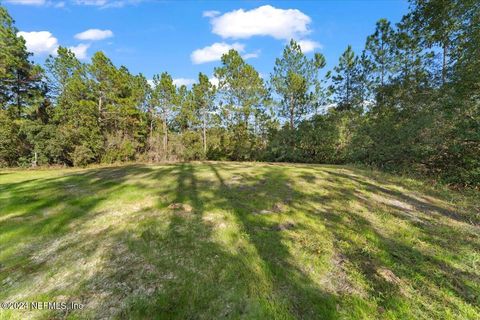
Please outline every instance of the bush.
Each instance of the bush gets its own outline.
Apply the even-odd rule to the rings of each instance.
[[[126,137],[120,132],[118,132],[114,135],[108,135],[106,141],[105,153],[102,158],[102,162],[109,163],[134,160],[135,159],[137,143],[133,140],[128,137]]]
[[[76,146],[71,156],[73,163],[74,166],[79,166],[83,167],[95,161],[95,156],[92,150],[85,146],[81,145],[80,146]]]
[[[6,111],[0,109],[0,166],[11,166],[15,164],[19,156],[19,152],[18,148],[19,144],[19,141],[17,133],[18,131],[18,127],[14,121],[9,117]]]
[[[201,135],[199,132],[192,131],[188,131],[181,134],[181,141],[183,146],[182,159],[187,161],[190,160],[203,160],[205,157],[203,150],[203,143]]]

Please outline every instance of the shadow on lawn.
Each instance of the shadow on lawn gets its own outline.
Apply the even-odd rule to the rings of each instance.
[[[453,294],[466,303],[473,306],[480,304],[478,284],[480,279],[479,274],[459,269],[448,262],[415,248],[400,238],[386,236],[368,220],[346,205],[350,201],[358,202],[371,212],[378,210],[378,204],[359,195],[359,189],[378,194],[382,194],[411,203],[417,212],[426,209],[445,215],[447,219],[461,220],[458,214],[448,209],[427,202],[423,202],[406,194],[364,181],[358,178],[328,170],[327,173],[337,178],[352,179],[361,187],[340,187],[327,190],[327,195],[319,196],[297,191],[293,182],[288,180],[279,169],[271,168],[261,177],[245,177],[241,180],[248,186],[227,183],[216,168],[223,169],[221,164],[209,167],[215,174],[220,184],[215,198],[222,199],[220,206],[224,209],[232,210],[265,264],[275,289],[275,294],[286,303],[292,316],[300,318],[315,318],[319,315],[325,319],[337,318],[337,306],[352,298],[346,293],[331,295],[315,285],[313,280],[296,265],[292,264],[289,250],[284,244],[285,236],[280,232],[271,231],[276,228],[265,220],[253,219],[250,210],[244,204],[253,198],[264,205],[251,210],[270,209],[272,202],[283,201],[287,198],[296,199],[288,205],[298,211],[306,213],[319,223],[323,223],[332,234],[336,254],[348,264],[361,273],[369,285],[367,301],[373,299],[377,301],[379,317],[386,309],[404,316],[412,316],[408,309],[412,306],[410,287],[418,293],[427,304],[434,301],[447,305],[451,309],[459,311],[455,302],[447,302],[446,295]],[[435,247],[442,248],[448,247],[451,252],[464,248],[470,251],[479,245],[478,238],[442,224],[421,224],[400,213],[404,209],[390,204],[387,212],[420,229],[422,240]],[[299,176],[311,184],[316,180],[310,175],[303,174]],[[357,241],[358,235],[366,237],[367,244]],[[298,231],[308,227],[297,224],[294,229]],[[348,243],[347,250],[338,244]],[[446,228],[449,234],[449,239],[445,240]],[[338,201],[345,203],[339,208]],[[304,230],[312,234],[313,230]],[[355,310],[349,310],[350,316]],[[314,206],[306,205],[314,202]],[[422,312],[430,312],[424,308]]]
[[[190,164],[181,164],[173,173],[176,177],[176,185],[166,192],[174,196],[172,203],[191,204],[193,211],[175,210],[169,214],[167,229],[162,228],[163,223],[153,216],[145,221],[139,231],[140,237],[126,233],[116,235],[119,241],[128,241],[131,252],[141,253],[144,263],[155,270],[152,274],[153,280],[148,294],[134,296],[132,287],[127,294],[130,298],[119,314],[121,318],[132,317],[169,319],[216,318],[237,318],[242,317],[258,319],[277,318],[281,317],[337,319],[337,298],[321,289],[297,266],[292,262],[293,258],[283,241],[284,234],[274,229],[279,225],[250,219],[251,211],[267,209],[275,202],[300,195],[289,186],[289,182],[280,170],[271,170],[259,177],[243,174],[240,182],[233,180],[231,186],[225,182],[216,167],[226,170],[221,164],[209,166],[218,181],[198,178],[197,167]],[[222,223],[212,224],[204,215],[215,211],[228,212],[222,219],[232,220],[239,229],[235,235],[239,241],[246,240],[246,245],[239,244],[237,254],[211,239],[215,228],[223,228]],[[260,204],[254,207],[250,204],[252,193]],[[119,273],[108,277],[120,278]],[[158,203],[159,207],[165,208],[165,203]],[[299,223],[294,228],[303,228]],[[254,251],[249,246],[250,242],[254,247]],[[159,199],[166,196],[159,194]],[[100,274],[95,277],[105,276]]]
[[[99,234],[83,234],[77,238],[73,236],[75,230],[80,229],[87,222],[103,214],[95,208],[115,193],[121,191],[125,186],[124,182],[134,175],[145,174],[153,169],[142,166],[128,166],[120,168],[108,168],[94,169],[67,174],[60,177],[41,179],[31,179],[26,181],[0,184],[0,189],[7,192],[0,203],[0,235],[2,239],[0,246],[0,283],[2,288],[0,296],[4,301],[18,293],[17,288],[25,288],[31,301],[48,294],[71,289],[79,285],[74,275],[61,279],[59,274],[62,270],[68,272],[67,266],[80,265],[84,263],[84,257],[93,255],[101,242],[107,236]],[[53,313],[47,312],[43,317],[51,319]],[[56,282],[55,277],[60,277]]]
[[[236,209],[239,204],[228,196],[219,196],[222,191],[214,181],[196,178],[195,166],[189,164],[180,164],[176,173],[176,186],[171,192],[175,194],[173,204],[191,204],[193,211],[175,210],[171,212],[167,230],[162,230],[155,219],[150,220],[147,227],[141,231],[140,239],[129,238],[130,247],[137,252],[143,252],[149,262],[154,265],[157,272],[164,275],[157,279],[161,283],[161,288],[156,288],[151,298],[141,297],[133,299],[121,313],[121,318],[130,317],[173,319],[216,318],[236,318],[243,317],[261,319],[274,317],[278,314],[273,297],[258,296],[258,287],[264,282],[263,273],[258,271],[246,251],[236,254],[212,240],[213,229],[223,227],[218,225],[213,225],[204,215],[208,210],[229,209]],[[280,245],[277,249],[282,254],[287,254]],[[234,201],[232,208],[227,200]],[[213,191],[213,195],[209,195],[207,191]],[[152,251],[158,254],[151,255]],[[164,207],[165,203],[158,206]]]
[[[382,194],[396,198],[413,206],[416,211],[422,212],[426,211],[432,214],[439,214],[456,221],[480,225],[480,221],[472,221],[471,219],[476,217],[461,216],[453,210],[438,206],[430,201],[423,199],[419,199],[410,195],[408,195],[399,191],[388,189],[378,184],[374,184],[359,178],[355,176],[339,172],[329,171],[328,173],[334,176],[355,182],[364,188],[368,191],[378,194]],[[403,207],[398,209],[404,209]]]
[[[270,210],[272,206],[280,202],[290,204],[294,201],[302,201],[302,194],[294,190],[292,182],[283,174],[281,169],[267,168],[267,172],[259,177],[249,177],[242,179],[242,183],[247,184],[248,188],[243,185],[229,185],[224,179],[217,168],[223,169],[222,165],[209,165],[219,183],[216,187],[216,198],[220,207],[225,210],[231,210],[239,223],[241,231],[246,233],[248,238],[255,248],[263,263],[265,275],[268,275],[273,289],[271,296],[265,298],[273,302],[286,305],[288,313],[295,318],[312,318],[333,319],[337,318],[336,310],[338,298],[324,291],[316,285],[308,275],[297,266],[292,263],[293,257],[284,243],[284,235],[280,228],[282,224],[272,223],[262,219],[252,219],[252,214],[264,210]],[[284,222],[284,225],[290,225],[297,230],[305,228],[296,222]],[[250,209],[247,204],[254,199],[258,205]]]
[[[70,222],[75,221],[89,214],[95,206],[103,201],[111,194],[123,188],[123,183],[131,176],[150,172],[151,168],[140,166],[130,166],[121,168],[108,168],[88,170],[59,177],[46,179],[32,179],[20,182],[0,184],[0,189],[9,191],[10,196],[4,198],[0,204],[0,234],[12,233],[22,240],[31,236],[45,235],[45,236],[62,234],[67,230]],[[50,210],[55,210],[55,214],[45,214]],[[15,215],[7,214],[13,211],[19,211]],[[19,223],[26,220],[30,223]]]
[[[326,218],[325,222],[334,235],[335,241],[348,243],[348,249],[342,252],[350,261],[358,266],[360,271],[368,280],[371,290],[370,295],[376,299],[383,308],[398,308],[407,302],[410,298],[409,288],[413,288],[419,294],[430,299],[425,301],[438,301],[454,310],[459,306],[444,297],[452,294],[471,306],[480,305],[480,274],[463,270],[444,260],[433,255],[436,250],[447,250],[449,255],[458,252],[471,252],[480,247],[480,237],[474,235],[468,224],[462,224],[463,232],[435,218],[440,214],[448,218],[467,223],[458,214],[445,208],[421,201],[406,194],[364,181],[352,175],[327,170],[334,177],[356,182],[355,186],[348,188],[333,188],[328,192],[339,199],[344,197],[346,201],[353,201],[361,204],[369,213],[374,214],[383,207],[372,199],[365,199],[362,189],[377,195],[385,195],[395,200],[409,202],[415,209],[415,215],[423,213],[430,218],[426,221],[415,219],[405,213],[406,209],[392,204],[386,206],[388,214],[400,219],[419,230],[418,239],[436,249],[425,251],[415,248],[399,235],[395,237],[387,237],[379,225],[375,225],[354,210],[343,210],[339,213],[337,208],[326,201],[319,215]],[[368,241],[376,246],[372,249],[352,240],[351,235],[366,235]],[[336,181],[338,186],[345,185],[340,181]],[[455,259],[461,259],[460,255]]]
[[[288,317],[306,319],[335,319],[354,315],[356,307],[365,316],[382,318],[382,313],[391,311],[398,317],[413,317],[412,307],[430,316],[432,311],[425,304],[432,302],[458,312],[455,300],[446,300],[446,292],[473,306],[480,305],[478,284],[480,279],[478,274],[460,269],[428,253],[415,248],[399,237],[387,236],[369,218],[348,207],[349,201],[358,202],[373,215],[378,209],[378,204],[364,197],[363,190],[409,202],[420,211],[425,204],[407,195],[344,173],[322,170],[322,175],[301,173],[302,189],[285,175],[284,168],[267,165],[235,176],[236,165],[218,163],[202,165],[182,164],[162,167],[134,166],[88,170],[61,177],[0,185],[1,189],[10,191],[0,204],[0,235],[6,235],[7,242],[0,244],[0,252],[19,242],[34,243],[8,255],[0,264],[0,283],[14,274],[14,280],[24,285],[51,272],[52,263],[60,264],[66,256],[65,265],[77,265],[85,262],[84,258],[71,253],[79,252],[92,258],[102,248],[101,267],[75,282],[71,279],[47,289],[54,296],[68,285],[73,286],[72,296],[90,307],[85,312],[92,317],[183,319],[206,318],[269,318]],[[334,268],[354,270],[366,283],[365,290],[332,292],[325,289],[295,261],[288,243],[293,232],[313,237],[319,232],[310,225],[292,219],[302,214],[315,225],[324,225],[334,251],[318,253],[314,259],[338,259]],[[143,178],[133,186],[153,193],[154,205],[117,218],[135,222],[125,229],[100,228],[93,234],[87,233],[78,238],[69,238],[69,232],[103,213],[95,210],[99,204],[128,186],[124,183],[133,176]],[[436,248],[448,247],[451,252],[477,245],[478,238],[469,238],[465,234],[443,225],[457,240],[456,244],[443,239],[445,229],[438,230],[436,225],[413,220],[396,205],[387,205],[389,214],[421,230],[421,240]],[[214,234],[222,225],[207,218],[217,210],[223,215],[218,219],[232,222],[238,229],[232,237],[237,240],[238,253],[213,240]],[[270,213],[263,215],[258,212],[269,211],[280,202],[286,209],[275,214],[284,219],[271,219]],[[320,191],[318,181],[326,176],[338,183]],[[175,175],[175,184],[166,187],[161,184],[166,175]],[[167,208],[171,203],[189,204],[193,210]],[[65,313],[55,313],[44,318],[66,317]],[[355,185],[343,186],[344,178],[353,181]],[[38,260],[38,249],[48,251]],[[55,238],[66,240],[55,247]],[[15,210],[21,210],[14,217],[7,214]],[[445,217],[452,219],[458,216],[450,213]],[[445,208],[432,208],[441,214]],[[156,183],[164,188],[155,191]],[[242,241],[254,246],[241,245]],[[416,301],[411,301],[413,291]],[[212,173],[212,179],[204,177]]]

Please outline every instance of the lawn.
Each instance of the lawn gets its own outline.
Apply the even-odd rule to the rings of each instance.
[[[83,310],[0,310],[1,319],[96,319],[100,318],[201,319],[480,319],[480,196],[478,191],[457,192],[411,179],[345,166],[210,162],[154,166],[140,165],[78,169],[0,170],[0,301],[40,301],[75,302],[84,305]]]

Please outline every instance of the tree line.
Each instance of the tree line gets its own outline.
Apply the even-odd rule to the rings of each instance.
[[[215,86],[205,74],[199,73],[197,82],[190,88],[175,85],[170,74],[164,72],[154,76],[150,83],[142,74],[134,75],[125,66],[117,67],[103,52],[96,52],[89,63],[80,62],[69,49],[60,46],[56,55],[48,57],[42,67],[32,63],[23,38],[19,37],[13,20],[4,7],[0,8],[0,166],[63,165],[71,166],[128,161],[235,160],[244,161],[279,161],[339,164],[346,163],[359,163],[389,170],[414,172],[440,179],[448,183],[466,186],[480,186],[480,24],[480,2],[473,0],[411,0],[409,11],[397,25],[380,18],[373,33],[367,37],[364,49],[357,54],[349,45],[332,70],[325,72],[326,60],[320,52],[307,57],[295,41],[291,40],[277,59],[267,81],[233,49],[223,55],[220,65],[213,70],[218,82]]]

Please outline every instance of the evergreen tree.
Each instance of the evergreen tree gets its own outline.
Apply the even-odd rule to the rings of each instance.
[[[252,145],[252,137],[253,127],[251,124],[255,114],[255,110],[261,107],[264,101],[267,97],[267,92],[263,80],[255,69],[244,61],[238,52],[234,50],[231,50],[222,56],[222,66],[215,69],[215,77],[219,79],[219,91],[221,102],[223,116],[225,120],[225,124],[231,131],[230,137],[232,141],[229,153],[232,159],[243,160],[251,159]]]
[[[313,59],[308,59],[302,51],[298,43],[292,40],[284,49],[282,57],[276,59],[273,73],[271,75],[271,82],[273,90],[281,97],[279,114],[289,119],[290,128],[293,132],[295,126],[302,118],[306,114],[314,107],[318,97],[321,93],[321,87],[318,78],[318,71],[325,66],[325,58],[320,53],[316,53]]]
[[[30,55],[26,48],[24,39],[17,35],[18,31],[14,25],[14,21],[4,7],[0,6],[0,105],[2,132],[0,139],[0,165],[16,165],[30,157],[32,152],[30,143],[22,133],[21,128],[25,127],[25,122],[36,115],[47,102],[44,96],[46,89],[43,79],[43,69],[29,61]]]
[[[57,55],[55,56],[50,55],[47,59],[45,63],[47,70],[47,74],[49,90],[49,94],[55,98],[58,98],[63,93],[68,82],[73,75],[80,69],[81,65],[80,61],[76,58],[74,53],[70,49],[63,47],[59,47],[57,50]]]
[[[338,65],[334,67],[334,72],[331,76],[332,82],[330,89],[334,95],[338,110],[350,110],[354,108],[360,108],[363,106],[364,90],[365,88],[360,67],[361,65],[358,58],[354,53],[351,46],[348,46],[339,59]]]
[[[375,32],[371,35],[367,37],[365,48],[365,60],[363,61],[364,71],[368,72],[367,79],[369,83],[369,88],[371,91],[372,89],[378,103],[383,104],[383,94],[382,89],[388,84],[394,70],[394,30],[390,27],[390,22],[385,19],[380,19],[376,24]]]
[[[178,100],[176,89],[171,76],[165,72],[160,75],[155,75],[153,78],[153,82],[154,86],[151,97],[151,103],[154,107],[155,113],[160,115],[163,132],[163,156],[166,160],[168,156],[168,130],[169,122],[177,104]]]
[[[459,5],[462,1],[442,0],[412,0],[413,9],[405,18],[410,20],[413,28],[422,35],[422,46],[429,48],[440,47],[440,76],[441,84],[445,84],[449,76],[451,66],[455,63],[456,49],[456,39],[458,35],[459,27],[462,22],[458,15]]]
[[[197,116],[201,119],[202,125],[202,132],[203,150],[205,156],[207,153],[207,127],[209,122],[210,114],[215,111],[215,103],[216,87],[213,85],[205,74],[199,73],[198,84],[194,84],[192,90],[194,95],[195,103],[199,111],[199,115]]]

